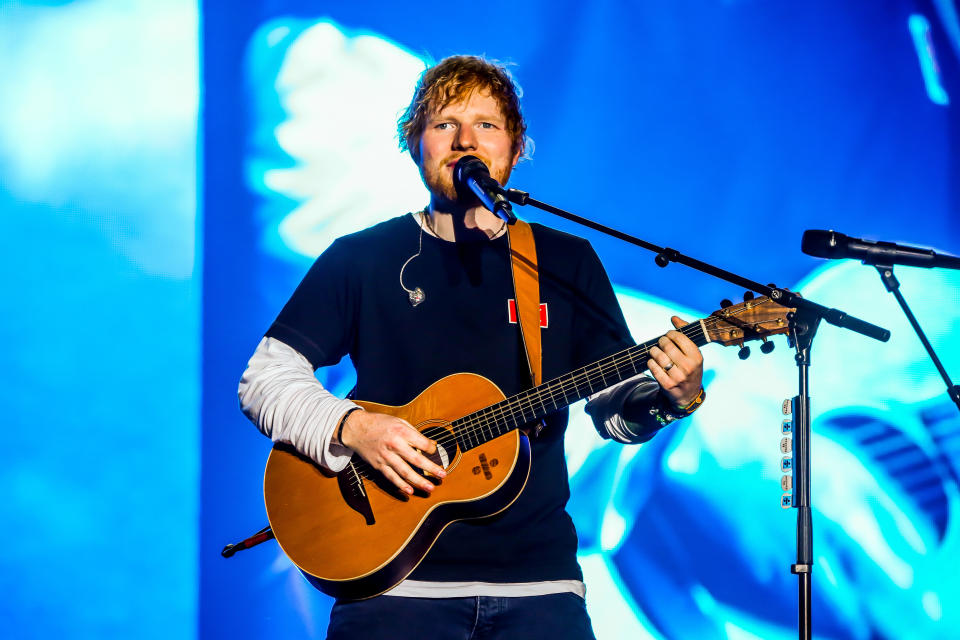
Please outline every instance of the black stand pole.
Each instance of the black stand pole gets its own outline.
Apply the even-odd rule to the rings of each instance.
[[[656,253],[656,264],[664,268],[671,262],[682,263],[700,271],[766,296],[784,306],[797,309],[790,320],[790,338],[796,348],[795,359],[799,369],[799,395],[792,399],[794,419],[792,448],[794,452],[793,477],[794,497],[792,506],[798,509],[796,541],[797,547],[797,562],[791,566],[791,572],[798,576],[799,640],[809,640],[812,636],[812,575],[813,559],[812,516],[810,494],[810,430],[811,420],[809,390],[810,353],[813,339],[821,320],[885,342],[889,339],[890,331],[853,317],[836,309],[831,309],[804,299],[789,290],[764,285],[681,254],[674,249],[661,247],[614,229],[531,198],[528,193],[509,188],[506,192],[508,200],[520,205],[527,204]]]
[[[948,395],[960,411],[960,386],[953,383],[918,322],[900,291],[900,284],[893,271],[893,265],[874,264],[887,290],[893,294],[916,333],[945,383]]]
[[[795,360],[798,367],[799,395],[792,399],[793,417],[793,442],[794,462],[793,466],[794,506],[798,510],[796,535],[797,553],[797,563],[791,566],[791,572],[798,576],[798,627],[800,640],[808,640],[812,637],[811,614],[813,553],[812,548],[812,517],[810,491],[810,448],[811,418],[809,388],[809,372],[812,343],[820,322],[820,318],[799,310],[791,320],[791,338],[796,350]]]

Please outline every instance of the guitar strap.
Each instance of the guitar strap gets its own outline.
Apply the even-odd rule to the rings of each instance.
[[[538,386],[542,381],[542,367],[540,305],[538,267],[535,244],[531,226],[527,223],[517,219],[515,224],[508,226],[508,245],[510,249],[517,315],[521,330],[521,334],[533,385]]]

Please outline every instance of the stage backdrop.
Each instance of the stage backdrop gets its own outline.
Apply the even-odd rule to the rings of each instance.
[[[0,270],[4,280],[0,300],[2,443],[0,447],[0,520],[5,536],[0,555],[0,638],[187,638],[195,635],[198,593],[200,330],[199,246],[196,225],[197,123],[199,96],[198,6],[191,0],[0,1]]]
[[[269,444],[237,411],[236,383],[259,338],[312,261],[337,236],[423,206],[427,198],[411,160],[397,149],[395,122],[425,64],[454,53],[483,54],[509,63],[522,88],[535,151],[515,171],[512,184],[544,200],[760,280],[790,287],[892,330],[886,345],[823,325],[813,352],[814,629],[818,638],[863,640],[960,637],[958,566],[960,420],[919,343],[874,271],[855,262],[825,263],[798,251],[803,229],[830,228],[855,236],[920,244],[959,254],[960,29],[954,0],[583,2],[543,1],[419,7],[384,2],[38,0],[0,3],[0,204],[6,226],[0,259],[9,289],[0,297],[7,440],[0,458],[1,513],[10,538],[0,553],[0,636],[21,638],[84,637],[323,638],[331,600],[309,588],[272,541],[225,561],[220,548],[265,526],[260,482]],[[781,509],[781,401],[796,392],[792,354],[781,338],[774,353],[740,361],[735,349],[705,348],[709,403],[641,448],[601,441],[575,406],[567,441],[574,515],[595,628],[600,638],[795,638],[794,511]],[[656,267],[651,256],[533,210],[520,215],[588,237],[603,258],[637,340],[664,332],[670,315],[703,316],[743,292],[681,266]],[[904,292],[954,378],[960,378],[960,275],[898,267]],[[317,375],[337,393],[349,390],[354,375],[347,362]]]
[[[238,18],[214,2],[206,10],[206,258],[201,633],[321,637],[331,600],[311,590],[272,543],[226,563],[215,556],[221,543],[265,525],[258,483],[268,443],[236,413],[233,392],[245,359],[311,262],[335,237],[425,205],[426,196],[412,161],[397,150],[395,122],[424,66],[451,53],[475,53],[508,62],[521,86],[535,152],[516,169],[511,183],[544,200],[761,280],[790,287],[891,329],[894,338],[886,345],[825,325],[814,348],[813,490],[816,530],[815,631],[822,638],[950,637],[960,628],[957,578],[940,569],[957,561],[957,418],[930,363],[873,269],[854,263],[826,264],[799,252],[801,232],[811,227],[958,250],[956,158],[957,44],[950,7],[904,2],[768,2],[540,2],[448,7],[425,15],[394,4],[315,7],[314,3],[272,2]],[[574,515],[595,628],[602,638],[786,638],[795,636],[794,511],[781,509],[781,401],[797,392],[792,352],[779,340],[778,350],[740,362],[735,350],[706,350],[708,403],[694,418],[668,430],[644,447],[627,448],[601,441],[575,407],[568,439]],[[599,249],[638,340],[666,330],[669,314],[704,315],[743,292],[682,267],[657,268],[651,256],[530,210],[523,217],[586,235]],[[901,267],[902,286],[947,363],[960,359],[951,337],[960,322],[960,276]],[[336,393],[346,393],[354,380],[346,362],[318,375]]]

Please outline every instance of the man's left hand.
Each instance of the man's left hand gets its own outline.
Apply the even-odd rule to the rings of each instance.
[[[650,349],[651,358],[647,363],[649,369],[675,406],[684,407],[693,402],[698,395],[702,386],[703,360],[700,350],[690,339],[678,331],[672,330],[659,339],[658,345]],[[689,323],[674,315],[671,320],[675,328],[679,329]]]

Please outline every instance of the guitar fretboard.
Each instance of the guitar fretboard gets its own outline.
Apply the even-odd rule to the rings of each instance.
[[[451,423],[461,451],[469,450],[510,431],[541,419],[552,413],[622,381],[648,370],[649,350],[658,344],[659,337],[633,346],[574,371],[507,398],[500,402],[465,416]],[[702,346],[709,341],[703,330],[702,323],[697,321],[678,329],[698,346]]]

